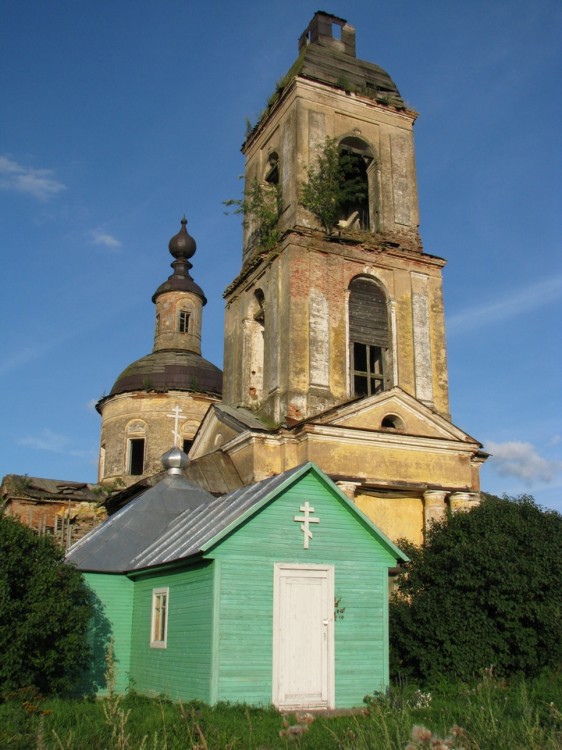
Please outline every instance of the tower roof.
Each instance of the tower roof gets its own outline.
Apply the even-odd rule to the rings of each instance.
[[[170,254],[175,258],[172,263],[173,273],[164,283],[160,285],[152,297],[152,301],[155,302],[158,296],[166,292],[175,291],[189,292],[198,296],[202,301],[204,306],[207,301],[202,289],[192,279],[189,272],[193,265],[188,261],[194,254],[196,250],[196,241],[188,234],[186,227],[187,221],[185,215],[181,221],[181,228],[179,232],[170,239],[168,247]]]
[[[374,100],[380,104],[400,110],[407,109],[396,85],[387,71],[378,65],[356,58],[355,29],[346,20],[318,10],[299,39],[298,47],[299,53],[297,60],[278,84],[253,132],[257,130],[260,123],[265,119],[282,95],[284,90],[297,77],[319,82],[344,91],[358,94]]]
[[[145,391],[164,392],[170,390],[184,390],[221,395],[222,391],[222,371],[210,362],[197,354],[186,350],[166,349],[161,349],[139,359],[128,366],[119,376],[112,387],[109,397],[119,394],[134,391]]]

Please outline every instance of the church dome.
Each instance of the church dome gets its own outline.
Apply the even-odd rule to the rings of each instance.
[[[165,392],[171,390],[192,391],[220,396],[222,392],[222,371],[210,362],[194,352],[174,349],[162,349],[145,356],[129,365],[119,376],[112,387],[109,397],[124,393],[136,391],[151,392]]]
[[[171,264],[174,272],[164,283],[160,285],[152,297],[154,303],[160,295],[169,292],[185,292],[197,295],[205,306],[207,301],[201,287],[193,281],[189,272],[193,265],[189,261],[196,251],[196,242],[186,230],[187,221],[184,217],[181,221],[181,230],[169,240],[168,249],[174,260]]]

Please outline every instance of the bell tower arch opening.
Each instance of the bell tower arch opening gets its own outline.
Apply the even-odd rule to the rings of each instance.
[[[337,226],[341,228],[369,231],[376,228],[377,202],[376,175],[375,170],[376,164],[373,151],[367,142],[357,136],[346,136],[340,140],[338,147],[343,183],[344,198],[341,207],[341,215]]]

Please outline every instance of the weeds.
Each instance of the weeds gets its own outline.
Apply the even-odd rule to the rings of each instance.
[[[108,680],[108,696],[99,700],[42,698],[37,692],[23,691],[4,696],[0,708],[0,748],[6,750],[200,750],[360,750],[562,750],[562,674],[545,674],[534,681],[517,680],[507,683],[487,673],[470,685],[444,682],[421,689],[414,685],[403,684],[367,697],[364,708],[345,715],[312,714],[307,712],[282,714],[271,708],[257,708],[243,705],[221,704],[211,707],[197,701],[178,703],[162,697],[152,699],[133,693],[118,697]]]

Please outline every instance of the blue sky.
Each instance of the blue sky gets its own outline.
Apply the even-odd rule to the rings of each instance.
[[[297,56],[297,39],[318,7],[317,0],[239,0],[235,3],[186,0],[19,0],[0,7],[0,230],[2,262],[0,472],[95,482],[100,421],[93,407],[127,364],[151,351],[154,319],[151,295],[169,273],[167,244],[185,213],[198,246],[192,274],[210,300],[204,310],[203,354],[214,363],[222,364],[223,291],[242,264],[240,218],[224,215],[222,201],[239,195],[245,120],[255,120],[276,83]],[[347,19],[356,28],[358,56],[387,68],[405,100],[420,113],[415,129],[422,236],[426,252],[448,259],[444,274],[452,420],[493,452],[482,473],[483,488],[494,493],[532,493],[540,504],[562,510],[561,324],[562,320],[562,132],[562,6],[558,0],[334,0],[323,9]]]

